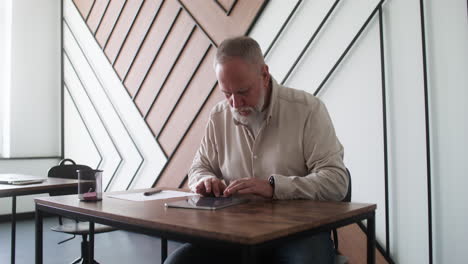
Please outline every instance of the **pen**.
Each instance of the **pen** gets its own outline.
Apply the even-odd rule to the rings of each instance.
[[[143,196],[148,196],[162,192],[164,190],[156,190],[152,191],[148,191],[143,193],[145,195]]]

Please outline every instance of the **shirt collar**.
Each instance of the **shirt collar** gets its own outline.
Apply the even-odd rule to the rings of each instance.
[[[267,124],[268,125],[273,114],[273,111],[277,103],[278,91],[280,87],[276,80],[270,75],[271,84],[271,88],[270,101],[267,112],[266,120]]]

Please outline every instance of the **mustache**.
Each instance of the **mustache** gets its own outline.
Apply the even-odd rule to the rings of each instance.
[[[244,111],[248,111],[255,112],[256,109],[253,107],[241,107],[237,108],[232,108],[233,111],[237,113],[243,112]]]

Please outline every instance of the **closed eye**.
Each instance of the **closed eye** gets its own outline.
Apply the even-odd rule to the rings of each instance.
[[[246,91],[242,91],[238,92],[239,95],[244,96],[248,94],[250,90],[244,90]]]

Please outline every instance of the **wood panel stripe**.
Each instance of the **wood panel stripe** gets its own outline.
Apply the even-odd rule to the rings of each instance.
[[[229,16],[232,11],[237,3],[239,1],[235,0],[214,0],[215,3],[224,11],[227,16]]]
[[[178,146],[174,147],[175,150],[172,155],[169,162],[163,170],[163,171],[158,178],[155,184],[157,186],[179,186],[184,180],[192,163],[194,155],[198,149],[204,134],[207,121],[211,110],[214,105],[223,99],[222,94],[218,92],[216,86],[212,88],[210,93],[203,105],[203,106],[194,118],[182,137]]]
[[[87,20],[87,23],[89,28],[93,34],[95,34],[98,28],[101,23],[103,17],[109,5],[110,0],[103,0],[101,1],[96,1],[91,11]]]
[[[127,2],[124,0],[114,0],[109,2],[109,4],[105,14],[104,15],[101,23],[98,30],[96,32],[96,39],[100,46],[104,49],[109,38],[112,32],[121,13]]]
[[[178,62],[183,54],[186,54],[186,50],[188,45],[192,40],[193,33],[196,32],[197,27],[194,24],[192,30],[187,38],[186,38],[182,47],[179,51],[179,53],[173,62],[171,67],[165,77],[158,91],[155,95],[153,100],[149,108],[144,117],[146,119],[151,111],[154,107],[154,105],[164,87],[166,87],[166,84],[170,77],[173,76],[172,74],[177,65],[181,65],[182,64]],[[187,72],[185,71],[180,71],[181,75],[185,74],[186,76]],[[147,119],[147,123],[152,123],[153,125],[153,122],[149,122]],[[160,115],[160,111],[158,111],[158,115]],[[194,61],[192,57],[192,61]],[[179,75],[176,77],[180,77]]]
[[[214,45],[216,47],[218,46],[216,42],[213,40],[206,30],[196,19],[188,9],[187,9],[182,1],[178,0],[180,4],[189,15],[195,22],[199,27],[205,34],[209,39],[212,45]]]
[[[97,0],[94,0],[88,13],[85,20],[87,22],[91,13],[91,12],[93,9],[95,5]]]
[[[211,45],[209,41],[199,28],[195,33],[188,46],[183,52],[180,59],[175,66],[173,72],[177,74],[168,75],[167,82],[163,85],[163,89],[158,94],[152,104],[146,120],[147,123],[152,125],[153,133],[158,136],[160,132],[164,127],[171,114],[180,100],[199,68],[205,59]]]
[[[185,130],[189,129],[191,123],[197,115],[196,113],[201,109],[207,96],[210,94],[216,81],[214,71],[212,66],[212,62],[216,51],[214,49],[210,49],[209,53],[200,68],[191,82],[190,85],[179,102],[168,122],[158,139],[161,146],[169,156],[171,155],[182,138]]]
[[[225,38],[245,34],[261,9],[264,5],[265,1],[259,0],[240,1],[236,4],[236,8],[232,10],[230,16],[226,16],[226,14],[214,1],[194,0],[179,0],[183,6],[192,16],[214,42],[217,47]]]
[[[229,7],[229,3],[226,2],[226,0],[220,0],[222,1],[216,0],[212,0],[226,13],[227,13],[229,8],[228,5]]]
[[[151,27],[159,13],[161,9],[163,2],[162,0],[146,0],[143,4],[142,8],[123,45],[117,54],[114,65],[114,68],[122,81],[127,74],[132,64],[135,59],[141,48],[142,44],[146,38],[148,31]]]
[[[142,8],[143,4],[143,0],[134,0],[135,3],[126,5],[125,6],[115,27],[109,38],[107,43],[104,48],[105,53],[110,62],[114,64],[117,55],[122,47],[128,36],[130,31],[134,24],[136,20],[137,16],[140,12]]]
[[[133,98],[137,97],[142,85],[147,77],[149,70],[155,62],[164,46],[164,45],[171,33],[179,17],[182,12],[181,8],[174,4],[164,4],[160,13],[160,14],[156,19],[150,29],[139,51],[131,65],[127,74],[123,80],[125,85],[125,86]]]
[[[229,16],[235,7],[238,2],[238,0],[234,0],[234,1],[231,5],[231,6],[227,12],[226,15]]]
[[[74,0],[73,2],[80,13],[83,19],[86,20],[95,2],[95,0]]]
[[[195,26],[192,20],[188,17],[186,13],[181,13],[180,18],[177,22],[171,34],[169,34],[163,46],[152,64],[150,69],[146,74],[138,95],[135,99],[135,103],[141,111],[142,115],[146,117],[152,103],[163,86],[167,77],[177,60],[187,42],[195,30]]]
[[[179,97],[171,110],[169,115],[164,122],[163,127],[162,125],[161,131],[164,130],[170,118],[174,112],[176,108],[176,107],[180,102],[184,95],[187,90],[187,88],[190,84],[193,79],[193,78],[198,71],[199,68],[202,64],[208,54],[210,50],[213,46],[210,44],[207,49],[203,56],[203,57],[199,62],[190,79],[185,86],[182,93]],[[157,136],[159,139],[160,133]]]

